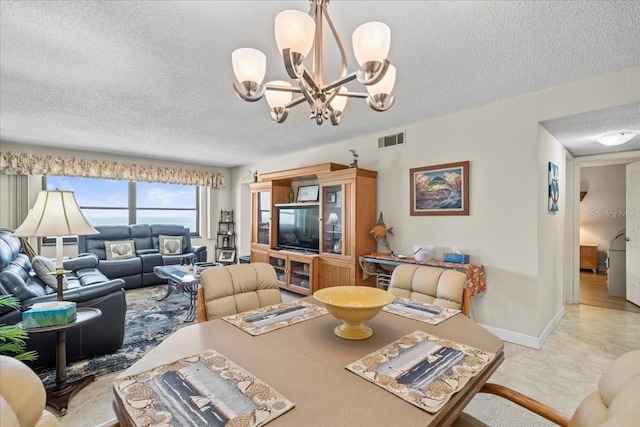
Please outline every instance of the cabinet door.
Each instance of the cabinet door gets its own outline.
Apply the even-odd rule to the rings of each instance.
[[[251,261],[252,263],[256,262],[269,263],[269,257],[267,252],[265,251],[253,249],[251,251]]]
[[[255,206],[256,210],[255,214],[257,223],[257,230],[256,243],[261,244],[270,245],[271,217],[271,191],[260,191],[255,194],[256,200]]]
[[[351,262],[329,259],[320,259],[320,283],[318,289],[322,288],[336,286],[355,286],[355,265]]]
[[[274,268],[276,272],[277,278],[280,283],[280,285],[284,287],[288,281],[287,275],[288,271],[287,260],[286,256],[284,257],[274,256],[273,254],[269,254],[269,262]]]
[[[322,187],[322,222],[321,226],[322,232],[322,242],[321,253],[336,254],[343,255],[343,242],[344,220],[343,209],[344,203],[343,196],[342,185],[328,185]]]
[[[290,274],[290,281],[289,288],[295,292],[302,293],[307,295],[311,295],[311,286],[313,274],[313,263],[305,259],[289,258]]]

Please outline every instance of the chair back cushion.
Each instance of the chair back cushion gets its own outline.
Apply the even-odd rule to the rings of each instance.
[[[621,426],[637,425],[640,415],[640,349],[625,354],[614,361],[605,371],[600,378],[597,390],[586,397],[577,408],[569,423],[570,427],[593,427],[602,425]]]
[[[209,268],[201,273],[201,281],[204,294],[204,302],[207,314],[208,320],[245,311],[251,310],[282,302],[275,270],[269,263],[252,263],[250,264],[239,264],[222,267]]]
[[[396,267],[393,271],[388,290],[393,295],[429,303],[438,306],[457,309],[461,309],[463,298],[463,294],[466,283],[466,274],[453,270],[427,266],[407,264],[403,264]]]

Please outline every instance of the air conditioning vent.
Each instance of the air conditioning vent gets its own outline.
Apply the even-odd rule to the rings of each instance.
[[[405,145],[405,132],[401,132],[396,134],[386,136],[378,138],[378,149],[391,147],[399,145]]]

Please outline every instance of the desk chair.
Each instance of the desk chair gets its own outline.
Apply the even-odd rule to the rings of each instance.
[[[237,264],[224,267],[206,269],[201,274],[201,285],[197,297],[197,317],[199,323],[216,318],[264,307],[282,302],[279,286],[275,270],[269,263],[252,263],[250,264]]]
[[[466,275],[456,270],[420,265],[404,264],[396,267],[393,271],[388,290],[393,295],[448,308],[458,309],[469,318],[470,312],[470,296],[466,284]]]
[[[634,427],[640,424],[640,349],[623,355],[611,363],[602,375],[598,384],[598,389],[587,396],[578,407],[571,418],[546,405],[536,401],[520,393],[500,385],[488,383],[484,385],[480,392],[491,393],[509,400],[551,421],[560,426],[569,427]],[[467,414],[463,413],[454,423],[453,427],[487,427],[484,423]]]

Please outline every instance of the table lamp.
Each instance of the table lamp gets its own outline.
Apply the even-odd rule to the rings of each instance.
[[[332,241],[335,241],[335,226],[340,223],[340,221],[337,215],[337,213],[330,213],[328,219],[326,223],[328,225],[332,225],[332,233],[333,231],[332,237]]]
[[[63,261],[63,236],[100,234],[85,218],[76,201],[74,193],[69,191],[52,190],[54,191],[40,191],[35,204],[22,224],[14,231],[14,235],[20,237],[56,237],[56,259],[57,301],[63,301],[63,287],[62,283],[64,274]]]

